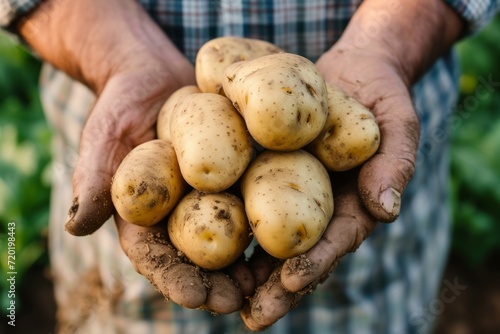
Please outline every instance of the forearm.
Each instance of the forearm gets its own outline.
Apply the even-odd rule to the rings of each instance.
[[[372,55],[376,57],[381,57],[391,62],[399,69],[404,80],[409,85],[417,80],[432,64],[439,57],[444,53],[458,40],[465,28],[465,24],[462,18],[452,9],[441,0],[397,0],[393,1],[379,0],[365,0],[352,18],[342,37],[335,47],[336,50],[343,49]]]
[[[79,0],[71,1],[49,0],[44,2],[28,16],[20,21],[18,25],[19,32],[29,45],[45,60],[51,63],[71,76],[87,85],[97,93],[101,92],[109,77],[127,67],[143,67],[152,64],[140,64],[140,57],[135,57],[142,52],[156,53],[159,59],[163,58],[176,73],[169,73],[174,79],[182,82],[190,70],[191,65],[170,41],[136,1],[130,0],[125,1],[119,0]]]

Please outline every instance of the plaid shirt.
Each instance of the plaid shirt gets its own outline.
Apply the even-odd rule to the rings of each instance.
[[[417,170],[404,195],[400,217],[392,224],[381,224],[355,253],[347,255],[327,281],[302,300],[298,307],[269,329],[269,333],[411,333],[431,332],[433,321],[444,305],[438,292],[449,245],[450,217],[446,206],[448,173],[447,132],[457,95],[456,59],[451,53],[436,62],[413,88],[414,101],[421,124],[421,141],[418,153]],[[64,232],[63,224],[72,199],[71,174],[77,158],[80,132],[94,99],[90,91],[50,66],[45,64],[41,76],[42,100],[49,120],[55,129],[54,144],[54,171],[50,229],[50,245],[51,259],[56,285],[56,296],[61,310],[76,312],[65,317],[66,331],[87,333],[246,333],[238,314],[215,317],[204,311],[188,310],[166,302],[143,277],[137,274],[119,247],[114,224],[108,223],[93,235],[85,238],[75,238]],[[197,51],[203,43],[217,36],[234,35],[258,38],[273,42],[287,51],[303,55],[314,61],[338,39],[360,2],[356,0],[327,1],[315,0],[274,1],[254,0],[245,1],[217,0],[154,1],[140,0],[144,7],[180,49],[193,63]],[[471,32],[480,29],[493,15],[499,2],[483,0],[446,1],[468,21]],[[38,0],[0,1],[0,24],[5,27],[34,8]],[[82,295],[82,278],[93,270],[98,271],[101,280],[99,297]],[[91,306],[82,312],[73,301],[83,297]]]

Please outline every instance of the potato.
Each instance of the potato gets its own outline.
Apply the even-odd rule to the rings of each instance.
[[[195,85],[189,85],[180,88],[173,93],[166,101],[160,110],[157,120],[157,138],[165,140],[171,142],[170,127],[170,120],[173,108],[179,102],[185,97],[190,94],[197,93],[201,93],[200,89]]]
[[[169,142],[157,139],[143,143],[132,150],[124,159],[119,166],[112,179],[111,190],[112,201],[119,215],[127,222],[142,226],[150,226],[158,222],[171,212],[171,211],[181,198],[186,188],[186,185],[181,175],[174,149]]]
[[[236,109],[242,114],[251,135],[258,143],[269,150],[286,151],[300,149],[313,140],[322,130],[326,121],[328,110],[326,85],[324,80],[314,64],[304,57],[288,53],[281,53],[261,57],[254,60],[235,63],[226,68],[223,86],[226,95],[233,103]]]
[[[277,258],[286,259],[304,253],[317,243],[332,218],[334,207],[332,189],[328,173],[319,160],[303,149],[289,152],[266,151],[258,155],[248,168],[242,178],[241,187],[246,213],[255,238],[265,251]]]
[[[172,244],[196,265],[209,270],[217,270],[225,267],[232,263],[241,255],[251,242],[251,232],[241,199],[227,192],[222,192],[214,194],[208,194],[193,190],[182,199],[169,217],[168,224],[168,231]]]
[[[360,165],[367,160],[377,151],[380,141],[380,132],[376,121],[371,111],[356,100],[331,84],[327,84],[328,96],[328,117],[324,128],[315,140],[308,145],[306,149],[318,158],[325,166],[329,171],[345,171],[351,169]]]
[[[235,183],[243,173],[249,163],[253,153],[252,141],[242,118],[234,108],[229,100],[223,96],[211,93],[199,93],[186,96],[183,100],[175,106],[171,119],[171,127],[172,143],[177,155],[181,172],[185,180],[193,187],[201,191],[212,193],[223,191]]]
[[[197,54],[195,62],[195,72],[197,84],[203,92],[220,94],[224,95],[222,88],[223,73],[226,68],[233,63],[240,61],[251,60],[266,55],[282,52],[285,51],[270,43],[265,41],[254,39],[230,36],[226,36],[213,39],[204,44],[200,49]]]

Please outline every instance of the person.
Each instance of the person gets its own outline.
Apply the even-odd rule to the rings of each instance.
[[[435,316],[432,302],[440,296],[438,291],[449,244],[450,220],[446,205],[448,169],[447,142],[448,121],[456,101],[457,60],[451,48],[460,38],[481,28],[491,19],[499,5],[498,1],[436,0],[410,0],[264,1],[195,0],[177,1],[88,0],[0,1],[0,25],[14,34],[45,62],[41,75],[41,97],[47,117],[54,130],[54,160],[50,226],[50,254],[58,305],[59,333],[246,333],[246,327],[271,333],[305,332],[310,333],[352,332],[357,333],[430,333]],[[140,228],[125,222],[113,213],[108,186],[119,163],[132,148],[155,137],[154,123],[160,106],[176,88],[195,83],[193,63],[198,49],[209,40],[226,34],[267,40],[290,52],[302,55],[314,61],[326,80],[339,86],[372,110],[382,131],[379,151],[364,167],[334,180],[335,214],[322,240],[306,255],[311,268],[306,271],[294,270],[294,259],[279,265],[280,279],[267,282],[269,289],[262,289],[257,298],[262,309],[246,303],[241,313],[215,316],[206,311],[189,309],[175,304],[176,297],[161,289],[162,271],[146,278],[136,272],[148,265],[142,257],[134,257],[136,246],[152,235],[164,238],[160,227]],[[256,274],[257,285],[263,284],[276,264],[257,251],[252,258],[263,266]],[[234,270],[244,272],[249,267],[241,263]],[[206,289],[195,284],[185,288]],[[165,303],[163,294],[174,301]],[[232,296],[224,296],[229,304]]]

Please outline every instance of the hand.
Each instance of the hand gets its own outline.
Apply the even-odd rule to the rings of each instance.
[[[109,191],[112,176],[125,155],[136,146],[144,142],[155,138],[155,124],[159,108],[169,94],[177,87],[194,82],[193,76],[187,76],[185,83],[178,83],[161,61],[146,53],[141,53],[141,62],[148,56],[147,67],[134,65],[113,75],[106,84],[95,105],[85,125],[80,144],[80,152],[73,178],[75,201],[66,225],[67,231],[75,235],[87,235],[101,226],[103,217],[107,219],[107,207],[114,211]],[[240,309],[243,301],[242,292],[230,277],[220,272],[207,273],[192,265],[171,246],[167,236],[165,223],[150,227],[140,227],[127,223],[115,213],[119,239],[123,249],[138,272],[143,275],[168,299],[187,308],[204,308],[215,313],[230,313]],[[238,274],[245,271],[245,265],[234,265]],[[245,282],[240,281],[238,286],[245,286]]]
[[[74,1],[70,4],[48,0],[47,4],[52,11],[48,17],[41,6],[20,24],[20,30],[29,44],[44,58],[91,88],[98,97],[85,124],[81,137],[79,155],[73,177],[74,200],[67,219],[66,230],[73,235],[82,236],[95,232],[115,211],[111,200],[110,187],[112,176],[127,153],[143,142],[154,139],[156,119],[161,106],[176,89],[195,82],[194,68],[135,1],[110,0]],[[207,273],[192,265],[169,244],[165,226],[161,224],[151,227],[139,227],[128,223],[115,214],[120,244],[138,272],[147,277],[156,288],[167,298],[188,308],[203,308],[216,313],[229,313],[241,309],[244,293],[250,294],[254,288],[251,274],[242,261],[236,262],[226,273],[218,272]],[[32,28],[33,22],[41,24],[35,34]]]
[[[134,65],[113,75],[106,84],[85,125],[81,139],[79,157],[73,178],[73,187],[75,195],[74,214],[69,215],[66,230],[75,235],[85,235],[93,232],[103,223],[93,217],[98,217],[98,213],[105,213],[107,207],[113,208],[109,191],[112,177],[118,166],[128,152],[141,143],[155,138],[155,125],[159,108],[174,89],[194,82],[193,68],[187,68],[181,80],[175,80],[172,69],[160,59],[156,59],[153,54],[141,53],[140,63],[149,64],[145,67]],[[165,298],[188,308],[203,308],[215,313],[230,313],[241,309],[245,293],[251,294],[254,288],[251,274],[242,260],[227,270],[233,275],[220,272],[206,272],[188,263],[187,259],[175,250],[168,239],[164,222],[151,227],[141,227],[125,222],[119,215],[114,214],[121,246],[137,271],[148,279]]]
[[[428,1],[424,4],[418,1],[410,1],[398,3],[399,8],[382,0],[367,0],[361,5],[340,40],[317,61],[317,66],[326,80],[339,87],[373,111],[380,128],[381,140],[378,152],[361,167],[349,172],[332,174],[335,209],[333,218],[319,242],[307,253],[283,262],[272,259],[262,251],[257,251],[250,261],[256,277],[257,291],[240,313],[245,323],[251,330],[262,330],[276,322],[298,303],[303,295],[314,291],[317,285],[324,281],[346,253],[355,251],[374,229],[378,221],[391,222],[398,218],[403,191],[413,175],[419,136],[419,122],[412,103],[410,87],[418,78],[460,35],[463,29],[463,23],[457,15],[442,2]],[[377,35],[367,30],[375,26],[379,28]],[[377,15],[382,12],[386,21],[377,21]],[[427,25],[417,25],[422,17],[426,18]],[[364,34],[370,38],[363,41],[358,37]],[[412,35],[412,43],[403,43]],[[391,14],[389,6],[395,11]]]
[[[372,110],[376,116],[381,132],[381,143],[378,152],[359,169],[341,173],[331,173],[335,207],[333,218],[319,242],[305,254],[285,261],[274,267],[272,261],[267,261],[268,265],[256,269],[257,284],[261,285],[247,307],[241,313],[246,324],[250,329],[261,330],[274,323],[296,305],[304,294],[312,292],[319,283],[325,280],[346,253],[355,251],[374,229],[377,220],[389,222],[397,218],[399,212],[401,195],[413,172],[419,133],[419,126],[408,88],[392,65],[373,57],[349,54],[335,47],[318,60],[317,65],[325,79],[346,91]],[[255,258],[263,256],[259,252]],[[339,66],[328,66],[333,63]]]

